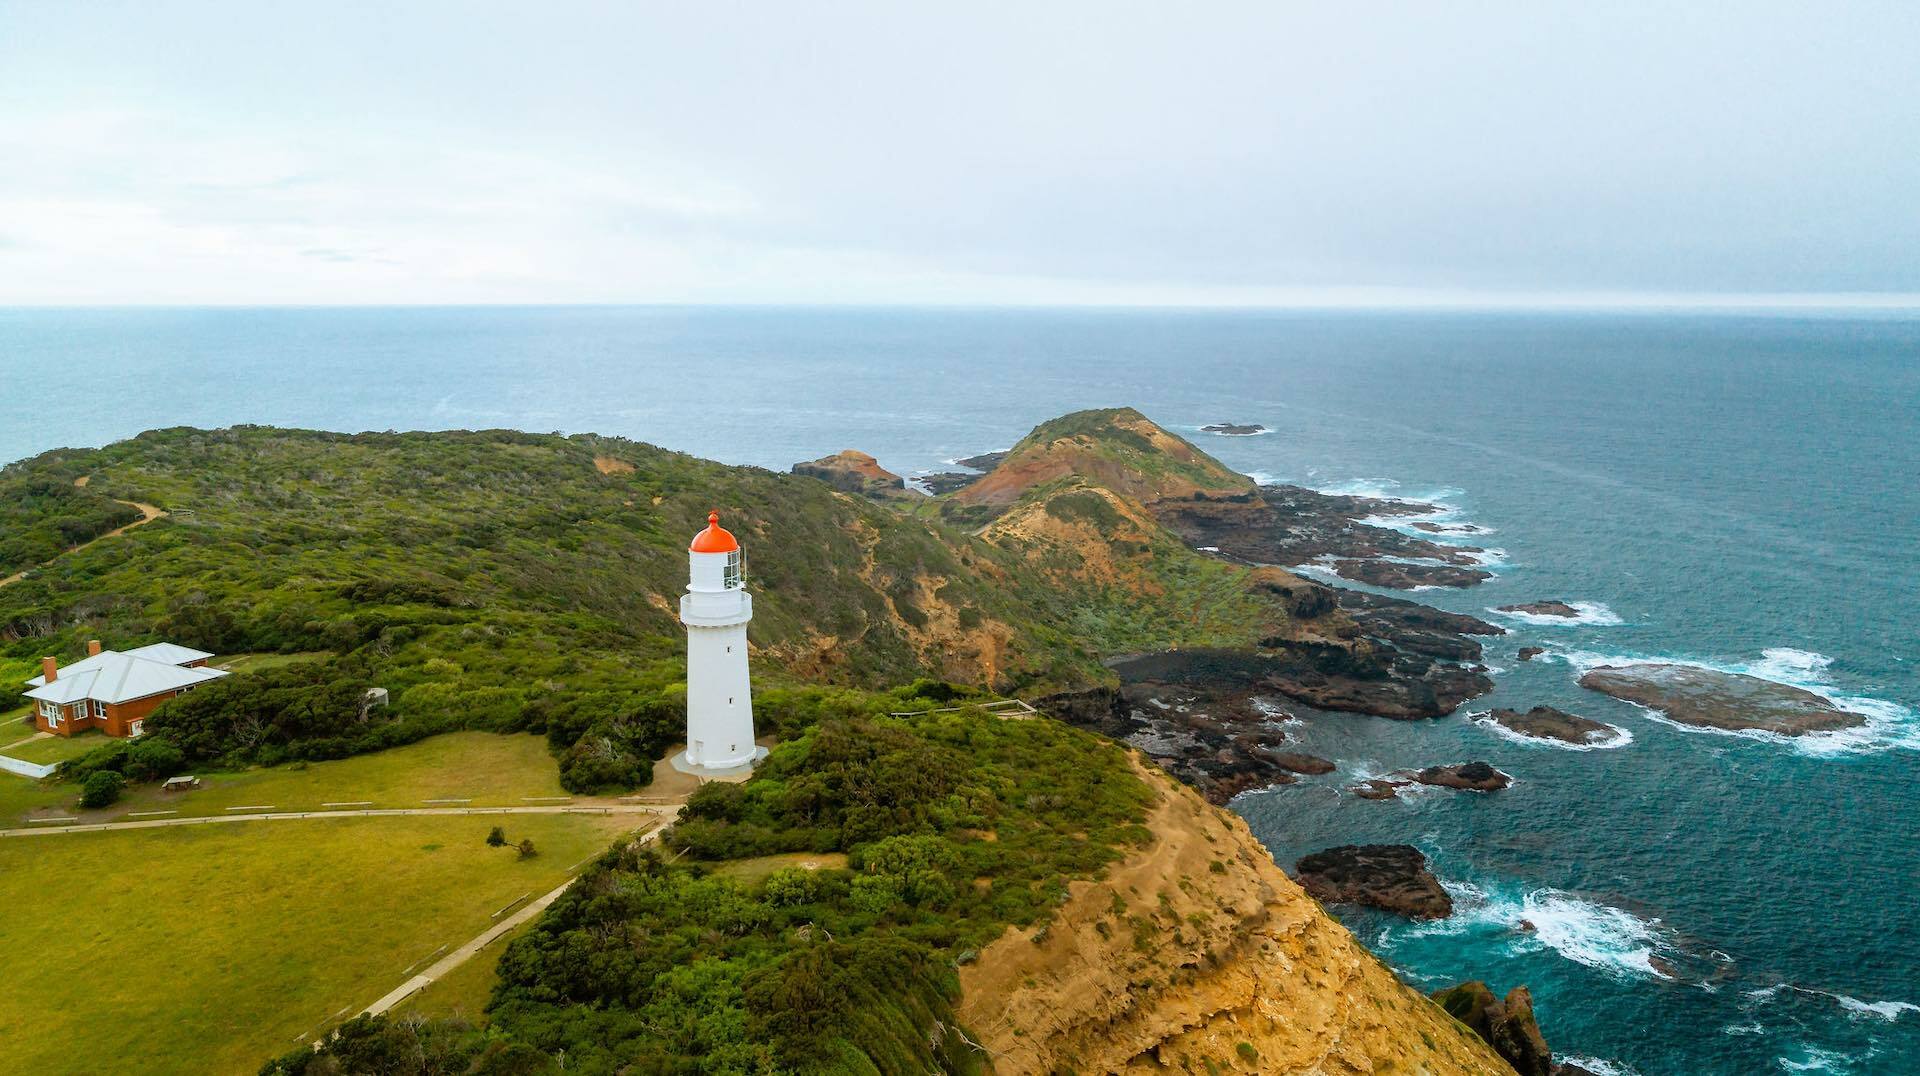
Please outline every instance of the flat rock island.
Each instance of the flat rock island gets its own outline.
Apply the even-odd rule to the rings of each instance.
[[[1791,736],[1855,727],[1865,723],[1863,715],[1843,710],[1815,692],[1749,675],[1683,665],[1653,664],[1596,667],[1580,677],[1580,686],[1652,709],[1681,724],[1732,731],[1757,730]]]

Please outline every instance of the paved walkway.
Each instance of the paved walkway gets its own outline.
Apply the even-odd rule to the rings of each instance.
[[[0,754],[0,770],[36,780],[49,776],[58,764],[36,764]]]
[[[379,1015],[385,1013],[415,993],[448,974],[491,944],[541,913],[563,893],[578,877],[571,876],[556,888],[538,898],[406,981],[362,1011],[366,1015]],[[657,828],[640,839],[642,843],[652,841],[661,831]]]
[[[236,812],[230,814],[130,821],[64,824],[51,820],[26,828],[0,829],[0,838],[40,836],[80,832],[98,832],[259,821],[369,817],[525,814],[670,814],[678,811],[679,805],[606,804],[602,805],[562,805],[385,809],[321,810],[298,812]]]

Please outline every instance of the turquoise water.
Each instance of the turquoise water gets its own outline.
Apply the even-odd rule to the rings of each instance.
[[[1420,844],[1455,889],[1462,911],[1446,923],[1417,927],[1360,914],[1347,921],[1419,984],[1473,977],[1531,985],[1555,1048],[1639,1073],[1920,1072],[1920,781],[1920,320],[1902,318],[608,309],[454,310],[0,311],[0,460],[127,436],[149,427],[254,422],[351,430],[498,426],[623,434],[722,460],[779,468],[844,447],[864,448],[904,473],[1010,443],[1038,421],[1073,408],[1131,403],[1246,472],[1312,486],[1438,498],[1504,553],[1490,584],[1418,597],[1460,611],[1549,597],[1595,604],[1592,624],[1515,627],[1489,650],[1500,688],[1466,709],[1551,703],[1629,730],[1626,747],[1582,752],[1507,740],[1462,715],[1421,725],[1335,715],[1299,729],[1303,743],[1341,764],[1338,774],[1240,798],[1235,804],[1283,862],[1325,845],[1375,839]],[[1864,735],[1790,742],[1681,729],[1573,684],[1582,663],[1619,656],[1676,658],[1747,670],[1824,691],[1873,717]],[[1519,779],[1500,795],[1430,794],[1379,804],[1336,794],[1355,773],[1486,757]],[[1273,427],[1269,436],[1216,439],[1196,429],[1223,418]],[[1545,645],[1547,658],[1518,664],[1515,649]]]

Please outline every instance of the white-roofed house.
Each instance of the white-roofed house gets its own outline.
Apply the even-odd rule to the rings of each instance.
[[[62,668],[53,657],[42,658],[42,675],[27,681],[26,697],[33,703],[36,728],[64,736],[96,727],[112,737],[140,736],[144,720],[164,701],[229,673],[205,667],[212,654],[169,643],[158,643],[124,652],[103,650],[97,640],[89,643],[88,657]]]

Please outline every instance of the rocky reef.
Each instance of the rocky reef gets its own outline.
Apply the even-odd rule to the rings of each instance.
[[[1758,730],[1790,737],[1859,726],[1866,721],[1862,715],[1840,709],[1827,699],[1811,691],[1757,677],[1685,665],[1648,663],[1622,666],[1602,666],[1589,670],[1578,679],[1581,686],[1655,710],[1681,724],[1732,731]]]
[[[1495,611],[1509,613],[1576,619],[1582,616],[1581,611],[1568,603],[1558,600],[1541,601],[1497,607]]]
[[[1290,485],[1268,485],[1233,497],[1196,497],[1162,503],[1155,509],[1162,522],[1191,545],[1218,550],[1220,554],[1250,563],[1289,566],[1320,564],[1347,578],[1401,590],[1427,585],[1470,586],[1488,577],[1479,567],[1483,548],[1439,543],[1366,521],[1375,519],[1427,515],[1437,510],[1435,505],[1387,499],[1324,493]]]
[[[1229,422],[1222,422],[1201,427],[1203,432],[1226,436],[1250,436],[1269,432],[1267,427],[1258,423],[1248,424],[1237,424]]]
[[[1335,769],[1332,761],[1284,748],[1288,738],[1281,724],[1290,717],[1270,700],[1236,689],[1191,688],[1137,681],[1120,688],[1104,687],[1035,699],[1033,705],[1050,716],[1131,744],[1176,778],[1200,791],[1210,803],[1224,804],[1242,791],[1292,782],[1295,774],[1325,774]]]
[[[1413,784],[1420,784],[1466,791],[1489,792],[1504,789],[1511,785],[1512,777],[1483,760],[1466,763],[1430,766],[1417,770],[1404,770],[1382,777],[1369,778],[1351,787],[1349,791],[1360,798],[1378,800],[1398,798],[1399,790]]]
[[[1305,890],[1323,903],[1366,905],[1419,920],[1446,918],[1452,911],[1452,899],[1429,869],[1424,854],[1412,846],[1375,844],[1332,848],[1303,857],[1295,864],[1294,877]]]
[[[1622,730],[1608,724],[1571,714],[1550,706],[1536,706],[1523,713],[1509,709],[1496,709],[1487,714],[1489,719],[1516,733],[1534,738],[1555,740],[1577,746],[1595,746],[1612,742],[1622,737]]]

